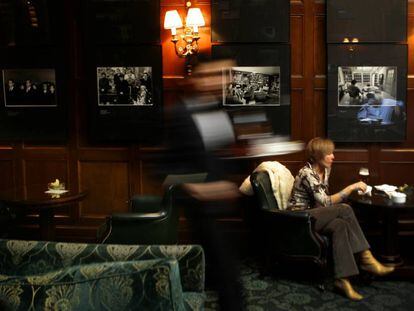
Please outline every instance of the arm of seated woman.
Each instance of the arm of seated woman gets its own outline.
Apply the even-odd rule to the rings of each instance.
[[[339,192],[335,194],[330,196],[332,204],[336,204],[345,201],[352,192],[358,190],[365,192],[367,188],[367,186],[364,182],[360,181],[360,182],[355,183],[348,186]]]

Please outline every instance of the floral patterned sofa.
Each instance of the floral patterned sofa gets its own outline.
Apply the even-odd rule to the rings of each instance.
[[[204,305],[204,272],[205,266],[203,249],[197,245],[142,246],[134,245],[86,244],[30,241],[8,240],[0,240],[0,310],[167,310],[202,310]]]

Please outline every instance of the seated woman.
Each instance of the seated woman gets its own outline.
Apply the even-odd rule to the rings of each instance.
[[[330,139],[314,138],[308,144],[306,149],[309,161],[299,172],[295,179],[289,204],[289,210],[307,210],[315,219],[315,229],[320,233],[332,235],[335,282],[335,288],[352,300],[360,300],[364,298],[352,288],[349,277],[359,273],[357,264],[354,255],[358,256],[360,260],[360,268],[376,275],[385,275],[392,272],[395,268],[384,266],[374,258],[369,249],[369,245],[350,206],[342,203],[355,190],[366,190],[367,185],[362,182],[351,184],[336,194],[330,195],[328,189],[329,176],[334,157],[334,144]]]

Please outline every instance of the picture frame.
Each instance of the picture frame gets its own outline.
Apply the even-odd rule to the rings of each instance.
[[[212,42],[223,43],[232,43],[253,42],[268,43],[289,42],[290,38],[290,19],[289,21],[290,4],[290,0],[264,0],[260,1],[248,0],[212,0],[211,5],[211,20]]]
[[[351,43],[353,39],[361,43],[399,43],[406,42],[407,36],[407,24],[408,0],[366,0],[362,1],[354,0],[331,0],[326,1],[327,13],[327,43],[340,43],[347,39]]]
[[[64,54],[63,49],[54,47],[30,47],[31,57],[26,57],[28,49],[24,46],[5,49],[0,49],[0,81],[1,85],[0,98],[0,141],[9,141],[43,143],[62,143],[67,140],[68,130],[68,84],[65,79],[68,73],[68,69],[62,59]],[[37,92],[29,91],[29,95],[24,93],[19,102],[11,101],[6,91],[8,84],[8,78],[14,78],[26,87],[26,80],[31,79],[31,87],[38,84]],[[48,90],[53,83],[55,89],[54,94],[42,94],[44,84],[48,85]]]
[[[127,47],[116,46],[110,47],[96,47],[88,57],[89,97],[88,95],[89,117],[89,134],[91,141],[102,142],[154,141],[159,137],[162,126],[162,69],[161,46],[157,45],[139,45],[141,46]],[[100,92],[100,83],[98,74],[104,70],[113,70],[113,76],[108,80],[112,80],[112,94],[117,100],[117,103],[107,97],[111,94]],[[115,72],[121,73],[121,68],[124,73],[125,86],[127,90],[122,96],[117,90],[114,79]],[[151,94],[147,93],[146,102],[138,103],[138,94],[134,95],[133,86],[139,84],[140,88],[145,84],[147,90],[151,89]],[[144,73],[151,73],[146,83],[142,80]],[[102,95],[106,96],[109,103],[102,103]],[[125,78],[125,74],[135,74],[135,78]]]
[[[394,66],[338,66],[338,106],[343,107],[360,107],[367,104],[372,107],[389,106],[394,105],[397,97],[397,79],[396,79],[398,68]]]
[[[160,5],[159,0],[87,0],[86,19],[88,40],[91,44],[104,45],[134,45],[142,43],[151,43],[155,44],[160,42]]]
[[[407,104],[406,96],[407,78],[407,46],[402,44],[378,44],[362,45],[329,44],[328,49],[327,134],[332,140],[340,142],[381,142],[404,141],[406,136]]]
[[[259,66],[249,67],[245,66],[243,67],[234,67],[224,70],[222,75],[223,87],[223,106],[243,106],[247,105],[262,106],[280,106],[280,66]]]
[[[137,67],[114,67],[107,66],[103,67],[97,67],[97,86],[98,106],[104,107],[115,106],[137,106],[135,107],[149,106],[153,105],[152,67],[145,66]]]
[[[290,135],[290,44],[258,44],[256,45],[214,45],[212,48],[212,59],[231,59],[235,61],[235,67],[249,67],[251,71],[254,68],[277,68],[279,72],[279,77],[280,81],[279,88],[279,100],[277,105],[227,105],[223,101],[223,108],[235,118],[252,120],[246,114],[255,116],[258,115],[264,116],[271,128],[270,131],[279,135]],[[247,125],[239,125],[243,128]]]
[[[36,69],[2,69],[3,85],[3,97],[5,107],[13,107],[17,108],[32,107],[57,107],[57,101],[56,74],[55,70],[51,68],[40,68]]]

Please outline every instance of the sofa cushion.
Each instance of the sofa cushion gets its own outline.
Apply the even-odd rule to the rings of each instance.
[[[204,292],[204,252],[200,245],[126,245],[102,244],[63,243],[36,241],[4,240],[0,240],[0,274],[20,275],[21,276],[44,273],[76,265],[106,262],[146,260],[168,258],[173,258],[178,261],[183,291]]]
[[[160,259],[156,260],[123,261],[77,265],[56,270],[41,274],[35,274],[23,276],[0,275],[0,308],[16,310],[27,310],[31,309],[40,310],[128,310],[132,309],[153,310],[184,310],[184,307],[178,263],[176,259]]]

